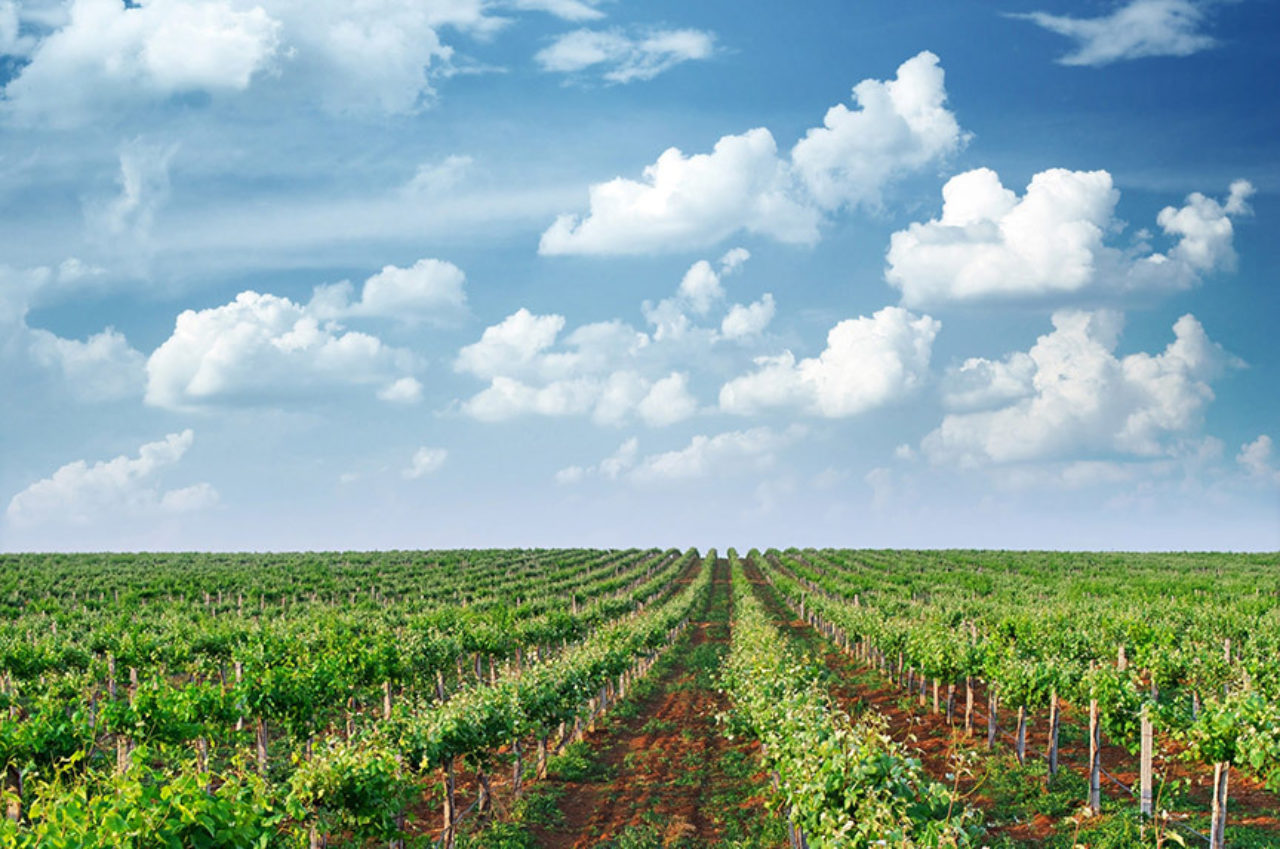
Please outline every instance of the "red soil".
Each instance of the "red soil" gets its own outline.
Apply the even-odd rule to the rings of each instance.
[[[727,628],[713,629],[704,612],[702,619],[690,623],[688,647],[676,646],[672,664],[659,678],[634,715],[586,738],[594,756],[612,778],[606,782],[558,782],[563,792],[559,805],[564,818],[560,826],[539,831],[539,845],[551,849],[584,849],[614,837],[629,826],[641,825],[648,815],[664,824],[664,844],[684,838],[699,846],[715,846],[721,841],[720,817],[710,804],[728,778],[715,769],[718,761],[734,748],[757,760],[758,744],[728,740],[714,718],[727,708],[723,694],[697,684],[694,672],[685,665],[687,653],[706,643],[727,641]],[[718,561],[713,572],[713,593],[729,593],[729,575],[726,561]],[[753,816],[771,816],[763,795],[755,793],[742,803],[743,810]],[[753,785],[763,788],[766,780],[762,774],[754,777]]]
[[[824,662],[840,682],[831,690],[843,708],[856,715],[860,705],[874,709],[888,718],[892,738],[912,748],[932,778],[951,784],[947,776],[955,774],[950,755],[962,740],[963,688],[957,693],[957,726],[948,726],[944,713],[933,714],[930,707],[918,707],[914,698],[911,710],[902,709],[906,693],[875,673],[876,686],[868,686],[853,679],[872,671],[835,647],[782,604],[757,568],[746,565],[747,579],[762,588],[761,597],[776,620],[794,635],[822,641]],[[1280,831],[1280,797],[1266,790],[1256,781],[1232,771],[1229,803],[1232,809],[1250,812],[1242,816],[1234,813],[1228,824],[1246,825]],[[1212,770],[1201,769],[1180,760],[1156,758],[1156,769],[1174,779],[1190,781],[1189,798],[1207,808],[1211,794]],[[1105,742],[1101,752],[1102,767],[1118,781],[1137,790],[1139,759],[1122,747]],[[1056,821],[1040,814],[1029,822],[991,828],[991,835],[1004,834],[1020,841],[1039,843],[1055,831]],[[1047,748],[1048,714],[1044,711],[1028,714],[1027,757],[1039,757]],[[1060,734],[1060,769],[1070,769],[1087,777],[1088,742],[1066,742]],[[957,787],[978,808],[991,812],[994,802],[980,792],[983,774],[980,766],[975,775],[961,775]],[[987,693],[984,686],[975,686],[974,720],[976,741],[985,741],[987,717]],[[1075,726],[1077,740],[1088,739],[1079,729],[1087,726],[1087,709],[1083,716],[1070,704],[1062,703],[1062,727]],[[1012,746],[1011,728],[1016,727],[1016,712],[997,709],[1000,743]],[[1104,796],[1129,800],[1130,794],[1104,774],[1101,785]],[[1168,754],[1177,754],[1178,747],[1166,741],[1156,748]]]

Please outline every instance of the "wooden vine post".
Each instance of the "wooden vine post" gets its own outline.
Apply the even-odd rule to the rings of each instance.
[[[259,715],[255,719],[255,730],[256,752],[257,760],[260,774],[266,777],[268,768],[268,739],[267,728],[265,718]]]
[[[1060,711],[1057,689],[1051,691],[1050,702],[1049,733],[1048,766],[1048,776],[1050,783],[1058,772],[1059,749]]]
[[[1142,709],[1141,715],[1140,794],[1140,812],[1143,822],[1151,818],[1154,814],[1153,773],[1152,763],[1153,759],[1153,727],[1150,704],[1145,704]]]
[[[1020,705],[1018,709],[1017,729],[1016,738],[1016,756],[1019,764],[1025,764],[1027,728],[1027,711],[1025,705]]]
[[[444,792],[442,826],[442,833],[441,838],[444,849],[453,849],[455,841],[456,811],[455,803],[455,780],[453,763],[451,758],[444,766],[443,788]]]
[[[1099,707],[1097,699],[1093,697],[1090,701],[1089,732],[1089,809],[1094,816],[1099,815],[1101,811],[1101,796],[1100,789],[1101,767]]]
[[[243,663],[237,659],[234,663],[234,675],[237,689],[242,682],[243,674]],[[241,714],[237,719],[235,729],[238,733],[243,730],[244,717]]]
[[[1230,762],[1219,762],[1214,764],[1214,775],[1211,814],[1210,849],[1225,849],[1225,833],[1229,770]]]
[[[406,849],[405,831],[406,827],[406,814],[403,805],[395,815],[394,822],[396,831],[394,837],[388,841],[388,849]],[[403,778],[404,772],[404,762],[402,756],[397,753],[396,758],[398,769],[398,775]]]
[[[3,790],[10,794],[6,807],[6,817],[15,823],[22,820],[23,774],[16,763],[9,763],[5,769],[4,783]],[[8,695],[13,695],[14,691],[12,677],[6,672],[0,679],[4,692]],[[10,718],[17,718],[17,708],[16,699],[10,702]]]
[[[16,764],[9,763],[5,771],[5,785],[4,789],[9,796],[6,808],[6,814],[9,821],[20,822],[22,815],[23,779],[21,771]]]
[[[130,766],[133,747],[133,740],[127,734],[118,734],[116,742],[117,763],[116,768],[117,774],[123,775]],[[130,683],[127,696],[130,705],[134,705],[138,684],[138,676],[136,668],[130,666]]]
[[[1224,661],[1229,669],[1232,661],[1231,648],[1231,642],[1230,638],[1225,638],[1223,643]],[[1224,698],[1229,695],[1230,686],[1229,682],[1224,682],[1223,687],[1223,694]]]
[[[127,741],[124,735],[117,733],[116,738],[116,770],[118,774],[124,773],[127,763]],[[111,701],[115,701],[117,697],[116,674],[116,664],[114,655],[108,653],[107,657],[108,669],[108,696]]]
[[[523,752],[519,736],[517,735],[512,741],[513,763],[512,787],[515,798],[519,798],[522,793],[523,771]]]
[[[488,813],[491,807],[492,801],[492,788],[487,774],[482,767],[477,767],[476,773],[477,789],[477,793],[476,810],[481,814]]]
[[[200,774],[204,774],[208,772],[208,757],[209,753],[208,744],[208,739],[202,735],[195,740],[197,770]]]
[[[998,698],[993,685],[988,685],[988,695],[987,720],[988,730],[986,744],[986,749],[989,751],[993,749],[996,741],[997,731],[997,716]]]
[[[974,723],[973,719],[974,709],[974,696],[973,677],[968,675],[965,677],[966,698],[964,728],[965,736],[972,737],[974,733]]]

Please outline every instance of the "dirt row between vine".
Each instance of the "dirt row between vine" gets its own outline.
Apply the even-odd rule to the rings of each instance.
[[[454,763],[456,780],[455,802],[461,814],[460,839],[474,845],[476,832],[481,832],[495,821],[509,820],[518,803],[513,788],[511,765],[511,747],[505,745],[495,753],[493,768],[488,775],[491,793],[492,810],[484,815],[475,810],[479,789],[476,770],[462,758]],[[439,841],[444,833],[441,774],[437,773],[422,779],[420,793],[410,802],[406,823],[406,830],[411,839]],[[524,792],[537,794],[538,788],[548,785],[565,786],[569,783],[551,779],[537,780],[534,776],[534,740],[525,740]],[[659,600],[669,599],[692,583],[700,572],[702,559],[694,559],[675,579]],[[602,731],[583,735],[586,741],[598,740],[604,735]],[[664,658],[654,673],[666,662]],[[567,846],[574,844],[548,844]]]
[[[892,739],[913,749],[933,779],[951,784],[953,740],[963,732],[958,720],[955,728],[946,722],[945,714],[903,709],[904,699],[915,699],[880,675],[847,655],[785,605],[757,567],[744,562],[745,573],[778,626],[794,638],[814,648],[835,678],[831,690],[840,705],[853,716],[870,707],[888,718]],[[1230,824],[1259,827],[1280,832],[1280,798],[1235,772],[1232,777]],[[1104,742],[1101,752],[1103,767],[1116,780],[1137,790],[1138,759],[1122,747]],[[1002,834],[1035,845],[1052,834],[1057,821],[1041,814],[1029,822],[992,827],[991,835]],[[1210,792],[1209,777],[1173,761],[1165,765],[1173,778],[1191,782],[1193,797],[1207,805]],[[1085,774],[1088,755],[1086,742],[1060,741],[1060,767]],[[987,717],[987,691],[980,685],[975,688],[974,720],[975,736],[966,743],[979,745],[985,740]],[[981,794],[981,771],[977,775],[961,776],[958,787],[962,793],[976,792],[969,799],[978,807],[991,813],[993,801]],[[1029,715],[1028,759],[1042,756],[1037,750],[1047,727],[1047,716]],[[1016,722],[1016,712],[997,712],[1001,746],[1009,746],[1008,734]],[[1101,787],[1105,798],[1138,801],[1105,775]],[[1081,721],[1071,705],[1063,705],[1063,726]],[[963,713],[963,691],[959,695],[958,715]],[[875,687],[860,683],[870,677],[876,682]]]
[[[759,766],[759,743],[728,739],[715,717],[728,708],[725,698],[694,665],[697,659],[720,658],[729,639],[728,621],[713,621],[717,605],[728,605],[730,588],[728,561],[720,560],[713,565],[711,598],[658,671],[659,676],[633,709],[585,738],[599,781],[548,779],[559,797],[560,822],[535,828],[539,846],[548,849],[584,849],[615,839],[629,828],[659,828],[663,845],[714,846],[729,838],[741,839],[744,832],[763,833],[768,819],[777,815],[768,809],[765,794],[767,778]],[[763,847],[775,844],[751,843]]]

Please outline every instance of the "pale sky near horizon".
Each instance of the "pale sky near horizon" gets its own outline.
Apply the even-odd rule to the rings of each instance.
[[[0,550],[327,549],[638,545],[1280,550],[1280,296],[1275,275],[1280,259],[1280,6],[1261,0],[1056,0],[766,3],[599,0],[0,0]]]

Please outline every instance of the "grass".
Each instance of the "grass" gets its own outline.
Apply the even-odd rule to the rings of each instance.
[[[530,826],[554,826],[562,822],[562,815],[558,807],[558,801],[564,790],[556,785],[543,783],[532,786],[515,802],[508,819],[491,821],[472,833],[459,834],[457,842],[458,849],[533,849],[538,845]]]
[[[1148,827],[1144,834],[1136,811],[1128,810],[1104,814],[1095,818],[1066,818],[1059,823],[1056,832],[1043,841],[1031,843],[1003,836],[988,841],[985,845],[992,849],[1023,849],[1032,845],[1046,849],[1135,849],[1139,847],[1156,847],[1155,829]],[[1275,832],[1257,828],[1227,826],[1225,843],[1232,849],[1274,849],[1280,843]],[[1208,844],[1200,839],[1170,828],[1165,834],[1163,845],[1172,849],[1182,846],[1200,849]],[[1207,824],[1203,824],[1202,831],[1207,831]]]
[[[547,771],[550,778],[562,781],[583,783],[609,780],[611,771],[608,766],[592,756],[592,749],[584,742],[572,742],[559,754],[548,759]]]
[[[629,826],[611,840],[597,844],[597,849],[695,849],[699,845],[688,833],[681,833],[680,824],[663,823],[654,815],[645,815],[643,824],[638,826]]]
[[[658,717],[654,717],[647,722],[640,730],[642,734],[662,734],[669,733],[675,730],[676,726],[676,722],[669,720],[664,720]]]
[[[717,675],[727,650],[727,643],[708,641],[692,648],[688,656],[686,664],[693,674],[692,683],[700,689],[714,689]]]
[[[1040,814],[1055,818],[1067,817],[1077,811],[1087,800],[1088,788],[1086,780],[1080,775],[1068,769],[1060,769],[1051,784],[1047,782],[1047,764],[1037,759],[1031,759],[1020,765],[1012,755],[997,754],[985,758],[980,771],[980,793],[992,800],[994,813],[989,824],[995,825],[1027,821]]]

